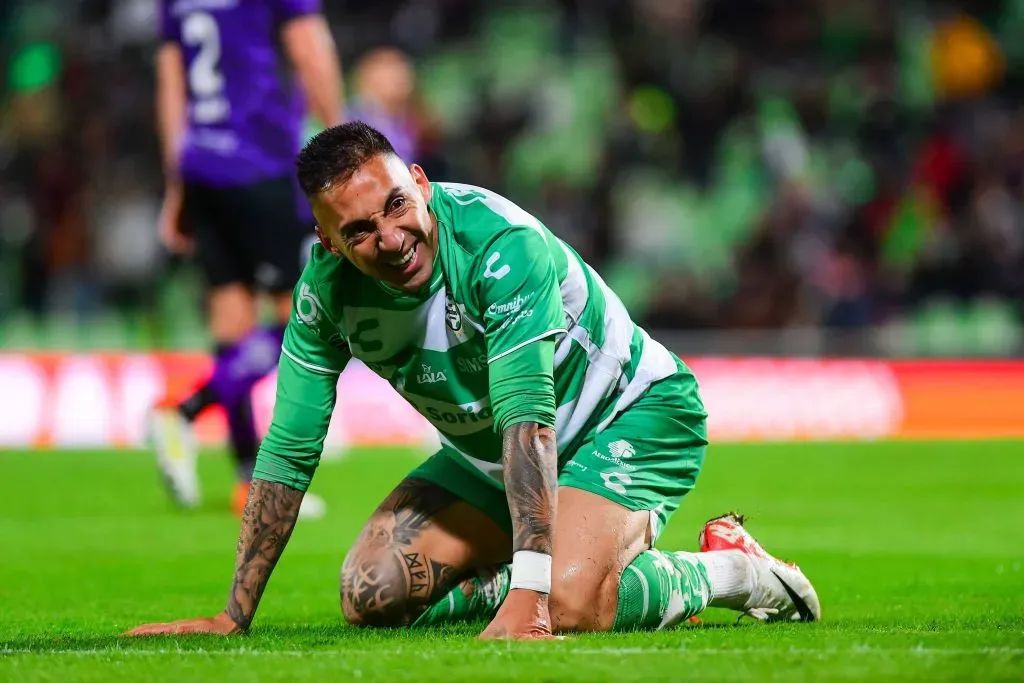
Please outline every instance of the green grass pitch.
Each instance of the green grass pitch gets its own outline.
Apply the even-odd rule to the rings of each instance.
[[[233,638],[125,639],[116,634],[141,622],[212,614],[224,606],[239,522],[226,512],[231,467],[222,456],[201,459],[207,503],[198,513],[178,514],[166,502],[148,455],[136,453],[0,452],[0,681],[230,681],[522,681],[801,680],[1024,680],[1024,442],[713,446],[695,492],[684,503],[658,545],[671,549],[693,549],[702,522],[733,507],[752,517],[750,528],[772,553],[798,561],[818,587],[824,610],[823,623],[763,625],[711,609],[702,623],[667,632],[587,635],[548,643],[482,643],[472,639],[478,627],[430,631],[363,631],[340,625],[337,574],[344,554],[371,509],[417,460],[412,453],[386,450],[362,451],[323,465],[312,488],[329,500],[329,514],[321,521],[300,523],[265,596],[251,634]]]

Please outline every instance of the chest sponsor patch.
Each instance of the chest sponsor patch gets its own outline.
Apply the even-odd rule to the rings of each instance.
[[[421,364],[421,371],[417,376],[417,382],[420,384],[434,384],[440,382],[445,382],[449,379],[444,371],[435,371],[431,365],[427,364]]]
[[[493,412],[488,398],[464,404],[453,404],[402,391],[403,397],[422,415],[441,432],[455,436],[466,435],[493,428]]]

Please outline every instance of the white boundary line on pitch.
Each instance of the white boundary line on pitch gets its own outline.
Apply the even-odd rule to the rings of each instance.
[[[427,659],[447,655],[500,655],[536,652],[526,649],[455,649],[438,652],[430,650],[385,648],[381,649],[357,649],[269,650],[247,649],[212,650],[196,649],[62,649],[56,650],[0,649],[0,656],[21,655],[75,656],[126,656],[143,657],[176,655],[210,657],[233,656],[333,657],[383,655],[388,656],[412,656]],[[575,655],[612,655],[616,656],[642,654],[650,655],[665,654],[756,655],[763,654],[788,654],[806,656],[819,656],[855,654],[938,656],[995,655],[1024,656],[1024,648],[1007,647],[955,648],[916,647],[904,648],[879,648],[866,646],[843,648],[778,648],[768,647],[746,648],[625,648],[618,647],[547,649],[544,654]]]

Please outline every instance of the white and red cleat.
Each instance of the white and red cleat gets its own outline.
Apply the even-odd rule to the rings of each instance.
[[[750,559],[754,570],[754,579],[749,598],[743,608],[745,614],[762,621],[818,621],[821,617],[821,608],[817,594],[812,584],[796,564],[785,562],[769,554],[744,527],[745,517],[736,513],[730,513],[707,521],[699,536],[700,552],[727,551],[740,551]]]

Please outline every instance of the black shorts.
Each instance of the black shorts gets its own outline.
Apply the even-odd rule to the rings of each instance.
[[[276,294],[291,291],[299,279],[315,238],[312,224],[304,222],[300,217],[299,193],[289,176],[284,176],[249,185],[234,187],[218,187],[197,183],[185,183],[183,215],[186,228],[194,236],[197,260],[210,287],[239,284]]]

